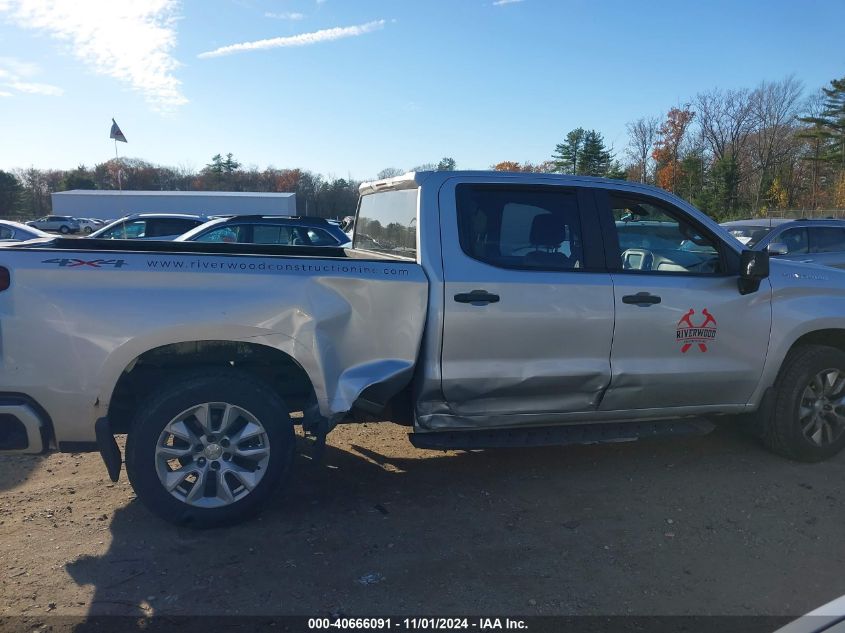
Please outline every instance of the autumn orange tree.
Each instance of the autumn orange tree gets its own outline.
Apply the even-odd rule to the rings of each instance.
[[[546,161],[536,164],[529,161],[522,163],[515,161],[503,161],[491,166],[491,169],[498,171],[520,172],[531,173],[553,173],[556,169],[552,161]]]
[[[673,107],[669,111],[666,119],[658,130],[658,139],[655,144],[652,156],[657,166],[656,175],[657,185],[674,193],[677,182],[682,178],[682,169],[679,163],[679,152],[687,131],[694,117],[694,112],[692,112],[688,104],[680,108]]]
[[[519,162],[513,161],[502,161],[492,166],[492,169],[496,171],[517,172],[522,172],[522,166]]]

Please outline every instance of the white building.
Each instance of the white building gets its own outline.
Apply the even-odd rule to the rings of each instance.
[[[116,219],[132,213],[186,213],[204,215],[296,215],[296,193],[230,192],[208,191],[131,191],[95,190],[72,190],[52,193],[52,214],[76,217],[104,219]]]

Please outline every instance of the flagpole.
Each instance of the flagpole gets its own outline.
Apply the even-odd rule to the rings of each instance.
[[[117,172],[119,188],[119,192],[122,193],[121,171],[118,152],[117,144],[117,140],[115,138],[114,142],[115,148],[115,152],[117,167]]]
[[[122,193],[122,184],[121,165],[117,145],[118,139],[122,142],[127,142],[125,135],[121,131],[114,118],[112,118],[112,126],[110,132],[110,138],[114,139],[115,149],[115,155],[117,170],[119,192]]]

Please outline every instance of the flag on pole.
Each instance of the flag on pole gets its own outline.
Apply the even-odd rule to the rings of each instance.
[[[125,136],[113,118],[109,137],[114,140],[126,143],[128,142]]]

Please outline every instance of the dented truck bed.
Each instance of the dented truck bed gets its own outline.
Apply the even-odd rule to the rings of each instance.
[[[410,382],[425,324],[428,284],[421,267],[414,262],[396,261],[371,252],[368,257],[348,257],[342,249],[136,242],[63,239],[48,243],[0,249],[0,265],[10,271],[9,287],[0,296],[0,389],[5,395],[0,407],[18,414],[29,440],[18,449],[37,453],[48,444],[68,451],[95,447],[95,421],[108,415],[112,398],[143,364],[152,372],[164,349],[195,363],[197,352],[211,358],[224,342],[236,354],[230,362],[248,362],[257,356],[252,350],[265,348],[285,354],[309,377],[318,414],[333,423],[345,415],[366,388],[381,385],[398,391]],[[384,319],[399,326],[383,327]]]

